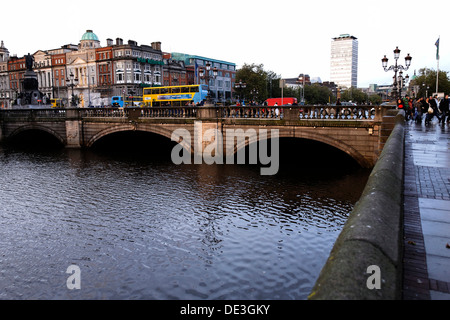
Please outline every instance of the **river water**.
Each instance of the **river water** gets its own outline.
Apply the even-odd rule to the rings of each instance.
[[[0,146],[0,299],[235,299],[242,300],[265,299],[306,299],[320,272],[339,233],[364,187],[370,172],[349,164],[348,158],[341,164],[330,151],[321,147],[312,151],[307,144],[294,146],[300,153],[287,152],[284,156],[291,160],[281,164],[280,172],[273,176],[261,176],[258,165],[176,165],[160,154],[167,154],[168,150],[155,154],[130,152],[128,148],[120,149],[111,146],[90,150],[23,148]],[[81,289],[69,290],[66,280],[72,275],[66,271],[72,264],[79,267]]]

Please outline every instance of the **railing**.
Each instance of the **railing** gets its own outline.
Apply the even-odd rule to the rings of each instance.
[[[228,119],[293,120],[377,120],[381,121],[381,116],[384,114],[383,107],[379,106],[282,106],[278,107],[256,106],[222,106],[216,107],[212,106],[210,107],[159,107],[137,108],[85,108],[63,109],[17,109],[1,110],[0,115],[1,119],[25,119],[29,120],[44,119],[52,119],[56,118],[63,119],[67,117],[80,119],[91,118],[125,118],[142,119],[165,118],[187,118],[200,119],[213,118]]]
[[[195,118],[196,114],[197,108],[189,107],[151,107],[149,108],[98,108],[80,109],[81,118],[127,118],[131,117],[146,118]]]
[[[361,120],[373,120],[376,116],[378,106],[310,106],[283,106],[277,107],[255,106],[242,107],[236,106],[232,106],[228,107],[219,107],[219,117],[224,118],[248,118],[271,119],[281,119],[289,117],[292,120],[324,119]]]
[[[28,119],[30,120],[46,118],[66,118],[66,109],[8,109],[6,110],[2,110],[0,114],[0,119]]]

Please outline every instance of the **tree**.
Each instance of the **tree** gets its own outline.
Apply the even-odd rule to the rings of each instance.
[[[382,103],[382,99],[380,95],[376,94],[372,94],[368,96],[368,98],[369,102],[373,105],[380,105]]]
[[[358,104],[362,104],[366,102],[367,102],[368,98],[367,94],[362,91],[362,90],[357,88],[351,87],[351,88],[341,93],[341,100],[344,101],[350,101],[354,102]]]
[[[264,71],[264,64],[244,64],[242,68],[238,69],[236,73],[236,83],[239,83],[241,81],[247,85],[244,89],[240,89],[236,88],[235,93],[245,99],[250,100],[254,99],[259,102],[265,101],[268,97],[273,96],[273,93],[276,92],[276,88],[279,88],[279,81],[280,77],[271,71]]]
[[[417,91],[417,97],[425,97],[426,94],[431,95],[436,92],[436,78],[437,72],[434,70],[426,68],[421,68],[423,69],[419,69],[419,75],[415,79],[411,80],[410,86]],[[448,72],[444,71],[439,71],[438,88],[438,92],[450,93],[450,80],[448,76]]]
[[[308,104],[314,104],[325,105],[325,104],[334,102],[335,99],[333,95],[331,90],[329,88],[318,83],[313,83],[315,84],[305,86],[305,103]]]

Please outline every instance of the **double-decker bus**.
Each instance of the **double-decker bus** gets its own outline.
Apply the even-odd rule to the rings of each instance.
[[[197,85],[171,86],[160,87],[156,87],[144,88],[143,95],[143,101],[146,106],[184,106],[190,104],[196,105],[202,103],[206,98],[208,94],[208,86],[203,84]]]
[[[52,109],[53,108],[59,108],[63,107],[63,104],[62,99],[52,99],[54,98],[50,99]]]
[[[143,100],[142,96],[129,96],[125,97],[125,106],[128,107],[142,107],[143,105]]]

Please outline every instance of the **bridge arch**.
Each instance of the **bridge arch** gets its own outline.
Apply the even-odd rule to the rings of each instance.
[[[59,133],[48,127],[39,124],[31,123],[17,128],[9,134],[7,138],[8,140],[21,133],[26,131],[33,130],[38,130],[46,132],[55,137],[62,145],[66,145],[66,139],[59,134]]]
[[[173,130],[160,125],[152,126],[143,126],[138,128],[132,124],[127,124],[123,125],[110,127],[100,131],[91,137],[86,143],[86,147],[92,147],[94,143],[103,137],[115,133],[128,131],[132,131],[147,132],[156,134],[167,138],[171,141]],[[186,143],[185,141],[175,141],[182,145],[187,151],[192,152],[191,148],[190,143]]]
[[[279,138],[297,138],[311,140],[321,142],[336,148],[344,152],[354,159],[360,166],[364,168],[369,168],[373,166],[359,151],[340,140],[334,138],[330,136],[323,135],[315,133],[302,131],[296,131],[294,135],[289,131],[279,130]],[[243,148],[247,147],[250,143],[254,143],[258,142],[262,140],[260,135],[257,135],[257,140],[249,142],[249,139],[242,139],[245,141],[242,141],[235,146],[234,153]],[[270,130],[268,130],[268,139],[271,139],[270,134]]]

